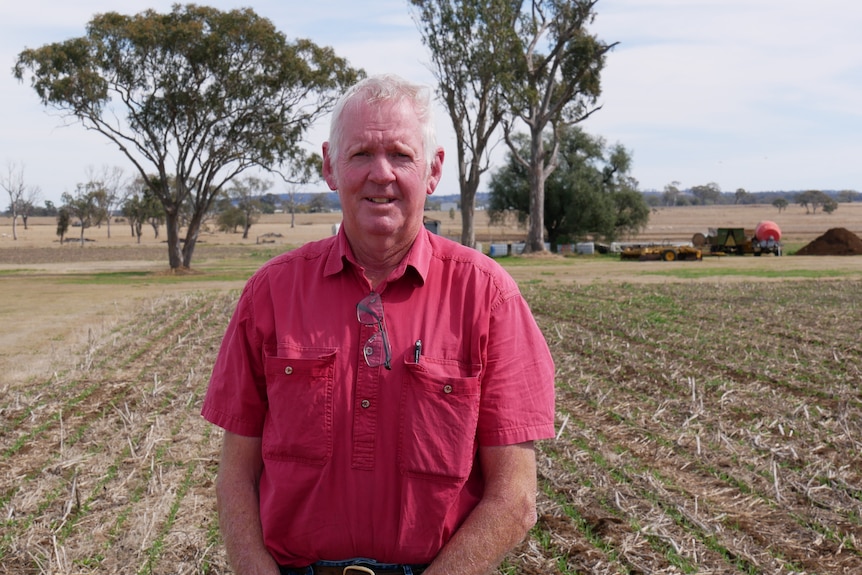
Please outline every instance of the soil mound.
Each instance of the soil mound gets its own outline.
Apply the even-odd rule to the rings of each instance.
[[[798,251],[795,255],[862,255],[862,240],[858,236],[844,228],[832,228],[825,233],[814,240]]]

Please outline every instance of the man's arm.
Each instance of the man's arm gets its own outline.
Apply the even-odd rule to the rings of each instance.
[[[536,521],[536,464],[535,451],[532,441],[516,445],[497,447],[483,447],[479,449],[479,458],[485,478],[485,491],[481,501],[434,560],[424,575],[480,575],[492,572],[500,563],[508,552],[521,541]]]
[[[279,575],[279,568],[264,546],[259,509],[259,481],[263,465],[260,438],[247,437],[225,432],[216,486],[217,503],[220,528],[226,547],[229,563],[237,575]]]

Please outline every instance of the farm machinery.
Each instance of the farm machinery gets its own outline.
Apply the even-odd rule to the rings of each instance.
[[[620,258],[623,259],[644,261],[653,260],[671,261],[682,260],[702,260],[702,250],[696,247],[685,245],[678,245],[660,244],[658,245],[642,245],[629,246],[620,251]]]
[[[708,236],[697,232],[692,239],[692,245],[706,251],[712,255],[726,255],[730,254],[739,255],[753,254],[757,256],[770,253],[781,256],[781,231],[776,223],[769,221],[761,221],[753,232],[742,228],[724,228],[710,229]]]

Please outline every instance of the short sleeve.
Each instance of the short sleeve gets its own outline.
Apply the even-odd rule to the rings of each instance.
[[[482,377],[482,395],[479,420],[478,437],[480,445],[487,446],[507,445],[554,437],[554,364],[546,341],[523,297],[517,292],[494,308],[490,319],[488,347],[485,372]]]

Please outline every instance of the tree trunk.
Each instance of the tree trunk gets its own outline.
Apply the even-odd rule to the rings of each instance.
[[[461,207],[462,223],[461,244],[471,248],[475,247],[475,198],[476,190],[471,188],[468,182],[462,182],[461,189]]]
[[[476,244],[475,231],[475,198],[479,186],[481,175],[481,167],[475,159],[469,166],[469,172],[463,173],[459,173],[459,177],[461,201],[462,225],[461,244],[475,249]],[[459,152],[459,164],[464,167],[464,161],[463,154]]]
[[[184,244],[182,248],[183,261],[183,265],[186,269],[191,268],[192,257],[195,249],[201,225],[201,217],[193,217],[189,223]]]
[[[180,240],[179,227],[179,217],[176,212],[166,212],[166,217],[167,239],[169,263],[172,272],[183,266],[183,251]]]
[[[474,198],[469,198],[469,202],[462,193],[461,201],[462,200],[461,206],[462,224],[461,244],[475,249],[476,244],[475,235],[475,217]]]
[[[531,144],[530,207],[530,219],[527,239],[524,252],[545,252],[544,233],[544,191],[546,175],[545,168],[545,156],[543,139],[540,131],[537,136],[533,135]]]
[[[18,239],[17,234],[17,214],[13,213],[12,218],[12,224],[13,240],[17,240]]]
[[[536,181],[531,185],[530,202],[530,221],[528,234],[525,251],[530,252],[541,252],[545,251],[544,233],[544,185],[543,178],[537,174]]]

